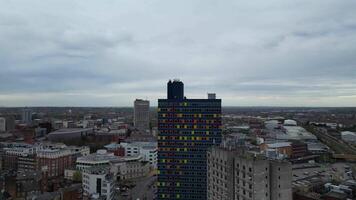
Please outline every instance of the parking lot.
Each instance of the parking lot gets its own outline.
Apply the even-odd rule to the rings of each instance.
[[[350,173],[352,166],[356,165],[353,163],[343,163],[325,164],[321,164],[315,163],[317,164],[299,164],[293,165],[293,180],[294,182],[299,181],[310,179],[314,177],[320,177],[327,180],[343,180],[349,177],[351,177],[352,173]]]

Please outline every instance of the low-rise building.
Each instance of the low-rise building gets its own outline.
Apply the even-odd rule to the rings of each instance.
[[[77,184],[72,184],[72,185],[61,188],[57,191],[51,192],[44,192],[42,193],[34,192],[27,195],[27,199],[36,200],[82,200],[83,198],[82,192],[83,193],[81,182]]]
[[[93,167],[104,166],[108,166],[113,163],[121,162],[123,160],[121,159],[113,154],[114,153],[110,153],[105,150],[98,150],[96,153],[90,154],[86,156],[79,157],[76,161],[76,168],[81,171],[82,171],[87,168]]]
[[[356,133],[348,131],[345,131],[341,132],[341,139],[347,142],[352,143],[356,143]]]
[[[84,194],[85,195],[89,197],[94,197],[101,198],[106,200],[110,200],[114,199],[114,190],[115,182],[114,175],[111,171],[110,173],[110,168],[106,166],[94,166],[96,167],[91,167],[84,169],[82,179]]]
[[[23,170],[25,171],[30,170],[35,170],[35,160],[34,156],[36,152],[35,148],[31,146],[17,146],[13,147],[9,147],[3,148],[3,165],[4,169]]]
[[[125,155],[125,148],[123,147],[119,144],[115,143],[111,143],[111,144],[105,146],[105,148],[109,151],[107,152],[115,153],[113,154],[120,157],[124,157]]]
[[[306,143],[298,141],[293,141],[291,144],[292,149],[292,153],[291,158],[299,158],[307,155],[308,153],[308,147]]]
[[[62,144],[42,143],[33,145],[17,143],[2,143],[2,163],[4,169],[11,169],[21,171],[48,170],[50,177],[63,175],[65,169],[73,167],[75,163],[76,158],[85,155],[89,155],[89,148],[85,146],[81,147],[76,147],[72,146],[68,147],[66,145]]]
[[[147,176],[150,171],[150,163],[146,161],[142,161],[142,160],[141,156],[137,156],[135,157],[126,157],[124,161],[119,163],[115,164],[115,168],[117,169],[117,175],[118,179],[123,180],[138,178],[142,177]]]
[[[260,145],[260,149],[263,151],[271,150],[279,153],[280,154],[284,155],[286,157],[290,157],[292,154],[292,147],[290,142],[279,142],[275,143],[264,143]]]
[[[157,168],[157,150],[158,152],[157,146],[157,142],[140,142],[136,141],[134,142],[123,142],[119,144],[110,144],[104,147],[108,149],[109,150],[114,151],[120,149],[124,149],[125,152],[124,155],[129,157],[134,156],[140,156],[142,157],[142,161],[146,161],[150,163],[151,167],[156,168]]]
[[[82,138],[84,136],[95,133],[93,132],[95,131],[91,128],[65,128],[52,132],[48,134],[48,139],[53,142],[61,142],[65,141],[78,140]]]
[[[36,194],[43,192],[43,185],[44,183],[42,179],[42,173],[39,171],[19,171],[17,172],[16,181],[16,198],[26,198],[29,194],[38,193]]]

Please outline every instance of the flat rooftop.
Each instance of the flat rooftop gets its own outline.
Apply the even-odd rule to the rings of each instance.
[[[130,156],[120,157],[116,156],[112,153],[97,153],[99,152],[91,154],[77,158],[77,162],[109,162],[116,163],[130,161],[137,161],[141,159],[143,157],[139,156]]]
[[[298,126],[285,126],[283,127],[285,131],[283,132],[278,132],[276,135],[276,139],[293,140],[317,140],[317,137],[306,130],[302,127]]]
[[[60,134],[75,133],[85,132],[89,131],[93,131],[93,128],[63,128],[65,129],[61,129],[51,132],[52,133],[48,133],[52,135],[56,134]]]

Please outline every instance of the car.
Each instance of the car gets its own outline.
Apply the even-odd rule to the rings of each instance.
[[[130,195],[127,193],[122,193],[121,196],[125,196],[126,197]]]

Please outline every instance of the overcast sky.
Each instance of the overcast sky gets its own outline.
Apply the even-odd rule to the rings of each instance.
[[[225,106],[356,106],[356,1],[344,0],[243,0],[94,0],[0,0],[0,106],[132,106],[134,98],[148,98],[153,106],[157,104],[157,98],[166,98],[166,84],[169,79],[179,78],[185,83],[185,93],[188,98],[205,98],[207,92],[215,92]]]

